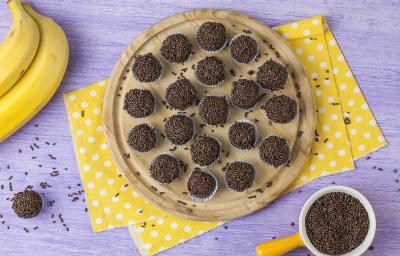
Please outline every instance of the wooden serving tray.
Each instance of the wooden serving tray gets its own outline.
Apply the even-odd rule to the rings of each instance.
[[[241,14],[223,10],[196,10],[182,13],[166,18],[145,31],[129,45],[115,65],[104,100],[104,120],[109,147],[120,171],[137,191],[153,204],[168,213],[195,220],[212,221],[227,220],[249,214],[266,206],[282,194],[299,174],[311,150],[316,121],[314,98],[304,68],[281,37],[271,29],[260,22]],[[196,105],[184,111],[189,115],[196,113],[194,117],[196,125],[197,135],[206,134],[216,137],[222,142],[224,152],[221,157],[221,162],[208,169],[217,176],[219,183],[218,191],[211,200],[204,202],[194,202],[187,193],[187,180],[191,172],[195,167],[191,160],[189,145],[180,147],[173,152],[178,159],[189,165],[186,172],[182,171],[178,179],[168,185],[160,184],[151,178],[148,170],[150,161],[157,155],[163,152],[171,152],[172,146],[161,137],[157,147],[150,152],[142,154],[134,152],[125,141],[131,128],[140,123],[146,122],[155,127],[159,134],[164,133],[162,120],[178,112],[166,108],[162,103],[167,86],[176,80],[181,72],[196,85],[200,100],[204,95],[223,94],[229,98],[233,81],[243,78],[255,80],[256,73],[251,74],[250,70],[257,71],[258,66],[270,58],[288,66],[289,75],[284,89],[273,93],[268,92],[253,111],[248,114],[231,106],[228,123],[223,127],[200,127],[201,122]],[[198,48],[195,39],[196,29],[205,21],[216,21],[225,25],[229,39],[237,34],[250,33],[259,43],[261,55],[257,62],[246,65],[234,64],[227,47],[216,55],[224,61],[226,68],[226,80],[219,88],[208,88],[201,85],[195,80],[193,65],[206,56],[213,55]],[[290,164],[277,169],[263,163],[259,158],[258,147],[262,139],[269,134],[276,134],[287,139],[292,151]],[[245,160],[250,162],[256,167],[256,177],[252,187],[246,192],[232,192],[225,186],[222,169],[226,164],[235,160]],[[300,112],[293,121],[286,125],[272,124],[268,121],[264,111],[260,108],[270,96],[284,94],[297,100]],[[240,119],[259,120],[256,124],[259,132],[259,139],[256,148],[245,152],[240,151],[229,145],[227,133],[231,124]],[[134,88],[145,88],[152,91],[157,101],[157,111],[146,118],[136,119],[129,116],[123,107],[125,93]],[[192,41],[194,55],[184,64],[168,64],[162,57],[159,50],[162,41],[169,35],[174,33],[183,33]],[[133,77],[131,69],[135,55],[151,52],[163,62],[164,70],[161,79],[154,83],[148,84],[138,82]],[[234,69],[235,77],[229,70]],[[186,72],[181,70],[187,68]]]

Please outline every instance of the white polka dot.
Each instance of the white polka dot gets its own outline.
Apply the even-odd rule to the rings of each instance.
[[[323,45],[322,44],[318,44],[316,47],[318,51],[319,49],[319,51],[323,50]]]
[[[316,97],[317,96],[321,96],[322,95],[322,91],[319,89],[318,88],[315,92]]]
[[[164,223],[164,219],[163,218],[159,218],[156,222],[158,222],[156,223],[160,225]]]
[[[335,167],[336,165],[336,161],[332,160],[332,162],[331,160],[329,164],[330,166],[331,167]]]
[[[87,108],[88,106],[88,102],[87,101],[83,101],[82,103],[81,101],[81,107],[83,108]]]
[[[375,126],[376,122],[374,119],[370,119],[372,120],[369,120],[369,125],[371,126]]]
[[[120,220],[123,219],[123,215],[120,213],[119,213],[116,215],[116,219]]]
[[[133,191],[132,194],[133,197],[135,198],[139,197],[139,194],[135,191]]]
[[[303,31],[303,35],[307,36],[310,35],[310,31],[307,29]]]
[[[100,218],[96,218],[95,221],[95,223],[99,225],[100,224],[102,224],[103,220]]]
[[[363,135],[363,136],[365,139],[369,139],[371,135],[369,132],[365,132]]]
[[[86,163],[83,167],[83,170],[86,172],[90,170],[91,168],[91,166],[87,164]]]
[[[353,93],[357,94],[361,92],[360,91],[359,87],[354,87],[353,92]]]
[[[312,42],[310,38],[305,38],[304,41],[306,44],[311,44],[311,42]]]
[[[87,182],[87,186],[89,189],[93,189],[95,186],[93,182],[89,182],[88,184]]]
[[[325,68],[327,67],[327,63],[323,61],[324,62],[320,62],[320,67]]]
[[[362,122],[363,118],[361,116],[357,116],[355,119],[356,122],[358,123]]]
[[[96,172],[95,175],[96,178],[101,178],[103,175],[103,173],[101,172]]]
[[[324,85],[328,85],[327,86],[331,84],[331,80],[329,79],[324,79],[324,83],[323,81]]]
[[[179,242],[180,244],[185,242],[185,239],[180,239]]]
[[[313,19],[312,22],[313,25],[318,25],[319,24],[319,20],[317,19]]]
[[[88,118],[87,120],[86,118],[84,122],[86,126],[90,126],[92,123],[91,119]]]
[[[95,97],[97,94],[95,90],[91,90],[89,94],[91,95],[89,96]]]
[[[326,146],[327,149],[332,149],[333,147],[333,143],[327,143]]]
[[[354,129],[354,128],[350,130],[350,134],[352,135],[356,135],[357,133],[357,129]]]
[[[338,74],[339,73],[339,69],[336,67],[334,67],[333,70],[333,74]]]
[[[97,125],[96,131],[99,132],[103,132],[104,130],[104,126],[100,125],[98,127]]]
[[[302,48],[298,48],[294,51],[297,52],[295,53],[299,55],[303,53],[303,49]]]
[[[197,234],[200,235],[204,234],[206,232],[204,230],[200,229]]]
[[[144,232],[144,228],[143,227],[139,227],[135,230],[139,233],[143,233]]]
[[[111,211],[112,210],[108,207],[105,207],[103,210],[105,214],[109,214]]]
[[[178,226],[179,225],[175,222],[174,222],[170,224],[170,226],[172,229],[176,229]]]
[[[191,227],[189,226],[185,226],[184,228],[184,232],[188,233],[189,232],[191,231]]]
[[[312,164],[308,166],[310,167],[308,169],[311,171],[315,171],[316,167],[316,166]]]
[[[344,156],[346,152],[344,149],[340,149],[338,152],[338,153],[340,156]]]
[[[136,223],[135,221],[131,220],[129,222],[128,220],[128,225],[132,225]]]
[[[289,37],[289,34],[288,33],[285,33],[281,35],[286,39],[290,38]]]
[[[107,181],[108,184],[111,185],[115,183],[115,180],[113,178],[109,178]]]
[[[368,109],[368,105],[365,103],[364,102],[361,106],[362,109],[364,110]]]
[[[317,72],[313,72],[311,75],[312,79],[316,79],[320,76],[319,75]]]
[[[83,154],[87,152],[87,149],[84,147],[80,147],[79,151],[82,155]]]
[[[333,96],[329,96],[327,99],[328,103],[333,103],[334,101],[334,100]]]
[[[329,40],[329,45],[333,46],[334,44],[335,46],[336,42],[334,39],[330,39],[332,40]]]
[[[336,133],[334,134],[336,138],[340,138],[342,136],[341,132],[337,131],[338,132],[334,132]]]
[[[70,95],[69,94],[68,99],[71,101],[75,101],[76,97],[76,95],[72,95],[74,94]]]
[[[100,86],[103,86],[107,83],[105,81],[101,81],[98,83]]]
[[[159,248],[158,252],[161,252],[167,249],[162,246],[160,247]]]
[[[106,167],[110,167],[111,166],[111,162],[107,160],[107,161],[104,162],[104,166]]]
[[[72,117],[75,119],[79,117],[81,115],[77,112],[73,112]]]
[[[304,175],[303,174],[300,178],[300,180],[304,182],[305,181],[309,178],[308,177]]]
[[[99,205],[97,204],[99,204],[97,200],[92,200],[91,203],[91,205],[95,207]]]
[[[139,208],[136,210],[136,214],[138,215],[142,215],[143,213],[143,209]]]
[[[315,56],[313,55],[309,55],[308,57],[308,61],[312,62],[313,61],[315,60]]]
[[[326,112],[326,109],[323,107],[322,107],[317,111],[322,114]]]
[[[355,102],[354,100],[353,100],[349,100],[347,104],[349,104],[347,105],[351,107],[354,106]]]
[[[322,130],[326,132],[329,131],[330,127],[330,126],[325,124],[326,125],[323,125],[322,129],[324,129]]]
[[[339,117],[335,114],[332,114],[331,117],[332,120],[337,120],[338,118]]]
[[[321,174],[321,176],[327,176],[328,174],[328,172],[326,171],[322,171]]]
[[[99,192],[99,193],[101,196],[105,196],[107,194],[107,190],[105,189],[101,189]]]
[[[339,55],[338,57],[337,55],[337,60],[340,62],[342,62],[344,59],[343,55]]]
[[[171,236],[172,235],[168,234],[164,236],[164,238],[166,241],[170,241],[171,240]]]
[[[98,108],[94,108],[93,110],[93,114],[97,115],[100,114],[100,109]]]
[[[318,153],[317,159],[319,160],[323,160],[325,156],[323,153]]]
[[[118,202],[119,200],[119,196],[113,196],[112,198],[112,202]]]
[[[101,147],[102,151],[103,150],[107,149],[107,144],[106,143],[102,143],[100,147]]]
[[[298,23],[294,22],[295,23],[291,23],[291,27],[293,28],[297,28],[299,26]]]
[[[347,85],[344,83],[340,85],[340,88],[342,91],[347,89]]]
[[[384,137],[381,135],[380,134],[377,138],[377,139],[379,142],[383,142],[384,141]]]
[[[78,136],[82,136],[84,132],[82,129],[77,129],[76,132],[77,137]]]
[[[345,74],[346,77],[351,77],[352,76],[352,72],[350,71],[346,71]]]
[[[94,138],[96,137],[90,136],[88,139],[89,144],[90,143],[94,143],[96,139]]]
[[[99,158],[98,154],[93,154],[91,157],[91,158],[93,161],[97,161]]]
[[[360,151],[364,151],[365,149],[365,145],[362,144],[358,146],[358,150]]]
[[[158,232],[154,230],[154,232],[153,230],[150,234],[151,237],[157,237],[158,236]]]

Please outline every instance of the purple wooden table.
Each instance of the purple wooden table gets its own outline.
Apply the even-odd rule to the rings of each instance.
[[[399,88],[400,74],[399,68],[400,58],[400,19],[398,15],[399,1],[348,1],[344,0],[330,1],[225,1],[172,1],[168,2],[143,0],[138,1],[78,0],[61,1],[51,0],[31,0],[35,8],[52,17],[62,25],[70,41],[71,57],[68,71],[62,85],[56,95],[43,111],[11,138],[0,146],[0,184],[5,186],[0,194],[0,255],[135,255],[135,247],[125,227],[94,235],[91,229],[82,194],[74,203],[68,195],[81,189],[79,176],[62,95],[67,92],[107,77],[120,54],[131,40],[148,27],[163,18],[179,12],[197,8],[223,8],[244,13],[273,26],[319,14],[325,15],[390,145],[371,155],[371,159],[361,159],[356,162],[357,171],[323,178],[285,196],[269,207],[254,214],[228,223],[228,229],[220,228],[165,252],[161,255],[253,255],[256,244],[276,236],[287,235],[297,230],[297,218],[303,203],[313,192],[332,183],[354,187],[366,195],[370,200],[376,211],[378,226],[373,250],[367,252],[368,255],[399,255],[400,245],[397,240],[400,236],[400,174],[393,170],[399,166],[397,162],[400,158],[400,92]],[[19,220],[11,211],[9,198],[14,194],[9,191],[9,182],[12,182],[14,192],[23,189],[29,184],[45,194],[46,203],[55,200],[52,206],[47,206],[39,217],[31,220]],[[4,0],[0,2],[0,33],[3,37],[12,21]],[[307,255],[306,250],[300,249],[289,255]],[[56,177],[51,176],[52,168],[59,170],[60,175]],[[40,148],[32,151],[30,147],[34,142]],[[46,182],[52,187],[42,188],[40,182]],[[51,154],[57,159],[51,159],[47,154]],[[67,233],[64,223],[70,229]],[[23,231],[25,226],[30,233]],[[60,220],[59,213],[64,221]]]

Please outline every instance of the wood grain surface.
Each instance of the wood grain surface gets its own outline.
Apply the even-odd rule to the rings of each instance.
[[[0,213],[3,217],[0,221],[0,255],[116,255],[135,255],[135,246],[124,228],[93,234],[81,195],[79,200],[73,202],[68,195],[79,190],[80,179],[75,158],[62,94],[107,77],[120,54],[132,39],[139,35],[146,28],[168,16],[196,8],[222,8],[241,12],[273,26],[319,14],[324,14],[389,143],[386,147],[371,155],[371,159],[364,158],[357,161],[357,171],[322,178],[286,195],[267,208],[249,216],[229,222],[226,228],[222,227],[165,252],[160,255],[254,255],[255,245],[270,238],[289,234],[297,230],[297,218],[303,204],[313,192],[332,183],[354,187],[363,193],[371,202],[376,211],[377,219],[377,231],[373,249],[365,255],[393,256],[399,254],[400,246],[396,238],[400,237],[400,182],[400,174],[392,170],[399,168],[400,150],[400,92],[399,88],[400,74],[399,69],[400,55],[398,45],[400,34],[398,9],[400,5],[398,0],[376,1],[327,1],[323,0],[311,1],[204,1],[196,0],[166,1],[122,0],[118,1],[96,0],[77,1],[31,0],[35,8],[52,17],[63,26],[69,39],[71,48],[71,60],[64,82],[51,102],[30,122],[11,138],[0,146],[0,183],[6,186],[0,193]],[[10,175],[14,190],[20,190],[30,184],[43,193],[47,202],[55,199],[55,205],[46,207],[40,216],[32,220],[18,220],[11,211],[8,199],[13,194],[8,189]],[[5,1],[0,2],[0,35],[4,36],[12,22]],[[299,249],[288,255],[307,255],[307,250]],[[59,168],[60,175],[54,178],[50,175],[53,167]],[[70,229],[68,233],[59,219],[59,213]],[[52,186],[42,190],[39,182],[47,182]],[[32,151],[29,146],[36,142],[40,148]],[[30,232],[26,233],[22,227],[28,227]],[[52,154],[56,159],[49,158],[48,154]],[[47,145],[45,141],[57,144]],[[30,172],[26,177],[24,171]],[[40,227],[33,231],[34,226]]]

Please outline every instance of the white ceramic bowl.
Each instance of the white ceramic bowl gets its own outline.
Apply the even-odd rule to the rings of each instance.
[[[342,192],[352,196],[360,201],[366,210],[368,214],[369,220],[369,229],[367,235],[362,244],[361,244],[353,250],[341,256],[358,256],[363,254],[369,247],[373,241],[376,230],[376,220],[374,211],[371,205],[367,199],[359,192],[354,189],[348,187],[342,186],[331,186],[320,190],[313,194],[306,202],[301,211],[299,218],[299,224],[300,234],[303,241],[305,245],[314,255],[319,256],[330,256],[319,252],[317,248],[312,244],[308,237],[306,232],[305,221],[306,216],[308,211],[311,206],[317,199],[326,194],[333,192]]]

